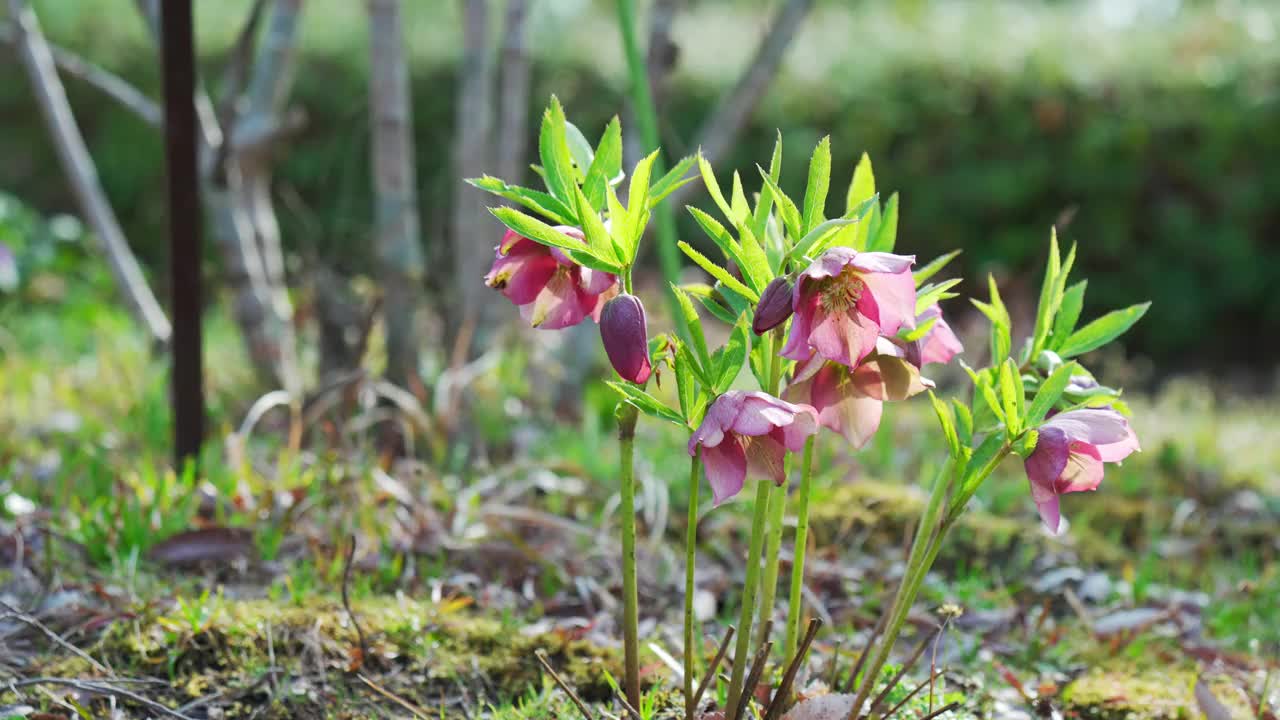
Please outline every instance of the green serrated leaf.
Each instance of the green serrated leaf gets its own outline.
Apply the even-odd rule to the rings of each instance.
[[[1046,270],[1042,284],[1034,326],[1031,355],[1036,356],[1045,346],[1045,342],[1054,321],[1061,298],[1057,291],[1059,287],[1058,280],[1061,273],[1061,261],[1059,247],[1055,228],[1051,233],[1050,245]]]
[[[961,278],[954,278],[936,284],[932,284],[917,290],[916,314],[919,315],[932,306],[952,294],[947,291],[961,282]]]
[[[774,201],[787,232],[793,240],[803,236],[803,219],[799,210],[796,205],[781,189],[773,177],[757,166],[766,186],[772,194]]]
[[[915,282],[918,287],[931,278],[944,268],[947,264],[961,253],[961,250],[955,250],[935,259],[919,269],[913,272]]]
[[[695,156],[686,156],[678,162],[661,178],[652,184],[649,193],[649,202],[650,208],[654,207],[662,200],[684,185],[697,179],[697,176],[687,176],[696,161]]]
[[[973,429],[973,419],[971,411],[967,405],[958,399],[953,398],[952,403],[956,424],[956,429],[960,442],[966,446],[970,445],[972,441]]]
[[[1075,329],[1082,311],[1084,298],[1087,287],[1087,280],[1081,280],[1070,287],[1064,293],[1048,344],[1050,348],[1056,350],[1064,345]]]
[[[1021,432],[1021,425],[1022,415],[1020,409],[1023,393],[1022,383],[1015,364],[1011,358],[1006,358],[1000,367],[999,384],[999,397],[1001,404],[1001,412],[1010,436],[1015,436]]]
[[[700,253],[686,242],[680,240],[677,245],[691,260],[718,281],[727,287],[753,303],[758,302],[759,295],[732,276],[726,269],[716,264]]]
[[[733,214],[731,219],[734,225],[738,225],[743,223],[749,215],[750,211],[741,179],[739,174],[736,170],[733,175],[733,180],[730,205]]]
[[[887,202],[879,223],[868,238],[867,251],[892,252],[895,248],[899,214],[899,195],[895,192]]]
[[[595,152],[585,136],[575,124],[565,120],[566,140],[574,166],[574,173],[575,183],[582,182],[585,178],[588,168],[593,164]]]
[[[1060,366],[1042,382],[1039,389],[1033,399],[1027,417],[1027,426],[1033,428],[1038,427],[1062,396],[1071,379],[1072,374],[1079,367],[1074,363],[1067,363]]]
[[[615,261],[621,266],[625,266],[630,263],[630,257],[628,252],[617,245],[595,210],[593,210],[589,200],[582,189],[575,185],[573,189],[583,232],[589,248],[594,255]]]
[[[741,270],[749,264],[744,253],[743,247],[736,242],[722,225],[708,214],[693,206],[686,206],[690,213],[705,233],[721,250],[727,259]],[[754,281],[749,273],[744,273],[744,277],[754,285]],[[754,289],[758,292],[763,291],[763,285]]]
[[[679,411],[665,405],[659,400],[633,384],[615,381],[606,381],[609,387],[619,394],[622,400],[635,407],[640,411],[650,416],[671,422],[683,426],[687,425],[683,416]]]
[[[567,140],[566,121],[562,107],[558,99],[553,94],[550,105],[544,113],[539,139],[539,152],[545,181],[551,194],[559,199],[567,205],[573,205],[573,195],[569,188],[576,183],[571,152]]]
[[[517,203],[544,216],[560,225],[578,225],[576,211],[557,198],[544,192],[518,186],[509,185],[499,178],[485,176],[466,180],[473,186]]]
[[[825,220],[825,206],[830,183],[831,163],[830,136],[825,136],[818,143],[811,157],[804,200],[803,221],[803,232],[808,233]]]
[[[855,169],[846,197],[846,213],[876,194],[875,180],[871,161],[868,154],[864,152],[861,157]]]
[[[750,348],[750,339],[749,320],[744,314],[737,321],[725,346],[714,355],[715,372],[713,387],[714,393],[718,395],[728,390],[736,379],[741,370]]]
[[[612,179],[621,173],[622,153],[621,131],[619,119],[615,116],[608,124],[595,151],[585,177],[583,190],[592,207],[598,211],[603,208],[606,202],[606,191]]]
[[[544,245],[560,248],[567,251],[575,261],[589,268],[617,274],[623,269],[613,258],[597,256],[586,243],[564,234],[543,222],[509,207],[490,208],[490,212],[509,228],[522,236]]]
[[[709,367],[709,349],[700,319],[687,292],[679,286],[673,284],[672,288],[680,308],[684,323],[687,329],[699,362],[703,367]]]
[[[1058,351],[1064,359],[1076,356],[1099,348],[1116,339],[1143,317],[1150,306],[1150,301],[1111,312],[1091,322],[1072,334]]]
[[[841,228],[855,224],[856,220],[841,218],[824,221],[811,230],[794,245],[789,254],[789,259],[798,260],[806,256],[812,250],[816,248],[825,249],[824,241],[834,236]]]
[[[638,161],[633,171],[628,191],[628,226],[629,248],[633,257],[646,227],[649,214],[649,205],[648,200],[650,188],[650,178],[653,166],[658,156],[658,150]]]
[[[725,199],[709,162],[699,153],[697,160],[701,177],[708,192],[726,219],[732,222],[733,215],[731,207]]]
[[[955,425],[954,419],[948,406],[938,399],[931,389],[928,394],[944,434],[952,458],[960,458],[962,454],[960,442]]]

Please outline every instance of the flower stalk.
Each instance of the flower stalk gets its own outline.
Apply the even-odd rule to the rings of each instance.
[[[635,707],[639,707],[641,698],[639,674],[638,620],[638,598],[636,560],[635,493],[634,462],[634,439],[639,410],[627,403],[619,403],[616,412],[620,453],[621,499],[620,503],[623,565],[623,579],[624,685],[628,700]]]
[[[793,562],[788,603],[788,613],[784,649],[784,658],[792,658],[796,650],[802,616],[804,571],[807,548],[809,519],[809,505],[812,488],[812,479],[814,444],[814,437],[810,437],[806,443],[802,461],[801,482],[798,492],[797,522],[793,555]]]
[[[743,700],[744,680],[751,652],[752,621],[755,612],[756,598],[760,583],[760,567],[771,488],[768,482],[758,482],[754,505],[754,509],[743,594],[738,634],[726,706],[726,717],[737,717],[738,706]]]
[[[684,618],[684,681],[685,715],[686,720],[693,720],[695,712],[695,678],[698,654],[697,621],[694,608],[696,555],[701,454],[696,452],[692,459],[689,480],[689,502],[686,537],[686,560]]]

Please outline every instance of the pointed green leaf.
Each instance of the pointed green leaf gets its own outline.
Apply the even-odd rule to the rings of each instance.
[[[544,192],[518,186],[509,185],[500,179],[488,175],[477,179],[473,178],[466,181],[473,186],[517,203],[544,216],[560,225],[577,225],[576,211],[557,198]]]
[[[615,261],[622,266],[630,264],[629,253],[622,248],[618,247],[582,189],[574,184],[573,188],[582,229],[588,246],[593,254],[599,257]]]
[[[539,138],[539,151],[544,179],[551,194],[569,206],[573,203],[573,196],[569,189],[575,182],[572,156],[566,138],[566,122],[563,110],[558,99],[553,95],[550,105],[544,113]]]
[[[730,205],[726,202],[712,168],[709,162],[699,153],[697,160],[701,177],[708,192],[726,219],[732,222],[733,214]]]
[[[1095,320],[1076,331],[1068,338],[1058,352],[1064,358],[1073,357],[1094,350],[1107,344],[1119,337],[1143,317],[1150,305],[1150,301],[1111,312]]]
[[[953,398],[952,403],[955,415],[956,423],[956,430],[961,443],[966,446],[970,445],[972,441],[973,429],[973,419],[972,414],[968,406],[958,399]]]
[[[1053,349],[1058,349],[1074,331],[1083,307],[1084,296],[1087,288],[1087,280],[1081,280],[1065,291],[1051,334],[1049,346]]]
[[[628,191],[628,226],[630,242],[629,247],[633,256],[646,227],[649,214],[649,206],[648,201],[652,168],[658,156],[657,150],[638,161],[633,171]]]
[[[815,148],[810,160],[806,190],[804,198],[803,223],[803,231],[807,233],[825,220],[825,205],[830,184],[831,162],[830,137],[825,135]]]
[[[731,220],[736,225],[742,223],[750,215],[750,210],[739,173],[736,170],[733,175],[733,182],[730,206],[733,213]]]
[[[608,386],[617,392],[624,401],[650,416],[684,426],[686,425],[685,420],[681,413],[669,407],[634,384],[615,381],[606,381]]]
[[[928,394],[944,434],[952,458],[961,458],[961,447],[951,410],[930,390]]]
[[[955,294],[946,292],[963,280],[959,278],[953,278],[937,284],[933,284],[917,289],[916,315],[920,314],[939,301]]]
[[[602,209],[606,201],[606,190],[609,186],[610,181],[621,173],[622,154],[621,131],[619,119],[615,116],[606,127],[595,152],[584,181],[584,191],[593,209]]]
[[[1051,233],[1050,244],[1047,265],[1038,302],[1033,335],[1032,356],[1036,356],[1043,349],[1057,311],[1057,307],[1061,299],[1057,293],[1059,276],[1061,272],[1061,260],[1055,227]]]
[[[1022,406],[1025,391],[1017,367],[1012,358],[1006,358],[1000,367],[1000,399],[1002,404],[1001,408],[1010,436],[1015,436],[1021,432],[1022,426]]]
[[[753,303],[758,302],[759,295],[732,276],[727,270],[713,262],[700,253],[686,242],[680,240],[677,245],[691,260],[718,281],[727,287]]]
[[[509,207],[490,208],[490,212],[509,228],[522,236],[548,246],[557,247],[567,251],[576,262],[590,268],[617,274],[623,269],[613,258],[595,255],[590,246],[575,238],[570,237],[543,222]]]
[[[795,204],[781,189],[773,177],[757,166],[766,186],[771,193],[784,225],[792,240],[798,239],[804,235],[802,229],[803,221],[799,210]]]
[[[1079,367],[1074,363],[1065,363],[1059,367],[1044,380],[1032,401],[1027,418],[1027,427],[1032,428],[1037,428],[1061,397],[1069,382],[1073,373]]]
[[[875,181],[871,161],[868,155],[864,151],[855,169],[854,174],[847,193],[846,202],[846,211],[849,211],[876,194]]]
[[[890,252],[895,250],[899,211],[899,195],[895,192],[887,202],[879,223],[869,238],[867,244],[867,251]]]
[[[750,349],[749,330],[749,319],[744,314],[737,321],[725,346],[714,355],[716,376],[713,385],[714,393],[718,395],[726,391],[730,388],[740,372]]]
[[[649,203],[651,208],[684,185],[695,180],[698,176],[687,176],[696,161],[695,156],[687,156],[675,164],[672,169],[651,185],[649,196]]]
[[[913,276],[917,286],[918,287],[935,275],[947,265],[952,260],[962,252],[961,250],[956,250],[936,258],[927,264],[914,272]]]
[[[672,288],[680,308],[684,324],[688,328],[691,341],[699,363],[704,367],[709,367],[709,350],[700,318],[688,294],[680,286],[672,284]]]
[[[585,136],[577,126],[566,120],[565,126],[566,134],[566,139],[574,165],[574,173],[575,183],[583,181],[589,168],[594,162],[594,151]]]

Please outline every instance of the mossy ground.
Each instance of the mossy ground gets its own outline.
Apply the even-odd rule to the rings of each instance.
[[[214,597],[167,612],[142,611],[112,623],[86,651],[121,677],[159,679],[167,689],[148,695],[175,708],[207,698],[224,718],[358,718],[405,709],[390,696],[431,712],[432,717],[463,717],[470,710],[490,705],[518,705],[544,684],[534,652],[543,652],[560,673],[586,700],[603,701],[612,695],[605,676],[620,676],[619,653],[558,632],[524,633],[520,624],[458,608],[458,602],[426,603],[405,598],[371,597],[354,604],[350,615],[337,600],[313,599],[304,604],[282,604],[268,600],[224,600]],[[52,647],[48,655],[34,659],[27,668],[31,675],[86,679],[103,677],[87,660]],[[362,652],[353,614],[364,634],[366,652]],[[17,699],[0,695],[0,704]]]

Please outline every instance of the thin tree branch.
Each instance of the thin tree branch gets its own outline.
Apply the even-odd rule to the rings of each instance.
[[[498,101],[498,155],[496,159],[497,175],[511,183],[522,184],[527,168],[526,162],[531,65],[529,56],[527,36],[528,0],[508,0],[501,53],[501,89]]]
[[[416,191],[417,183],[408,64],[404,49],[401,0],[368,0],[370,44],[370,118],[373,182],[376,208],[374,241],[380,282],[384,297],[383,314],[386,331],[388,380],[399,387],[412,390],[419,384],[419,344],[415,319],[416,302],[423,275],[423,252],[419,242],[421,225]]]
[[[733,88],[723,94],[715,110],[703,124],[698,135],[697,145],[712,165],[717,164],[734,144],[777,73],[787,50],[800,26],[812,7],[814,0],[785,0],[785,4],[779,9],[748,67]],[[683,205],[702,185],[690,182],[674,193],[671,200],[677,207]]]
[[[73,52],[49,43],[49,50],[57,67],[68,74],[85,82],[117,102],[152,127],[160,127],[164,120],[159,104],[121,77]],[[0,24],[0,43],[17,46],[19,34],[13,23]]]
[[[76,122],[48,44],[40,29],[37,17],[25,0],[9,0],[8,5],[16,33],[16,45],[51,134],[59,157],[88,223],[100,243],[120,291],[135,318],[158,344],[168,344],[171,334],[171,326],[150,288],[128,244],[117,218],[106,197],[90,154]]]

